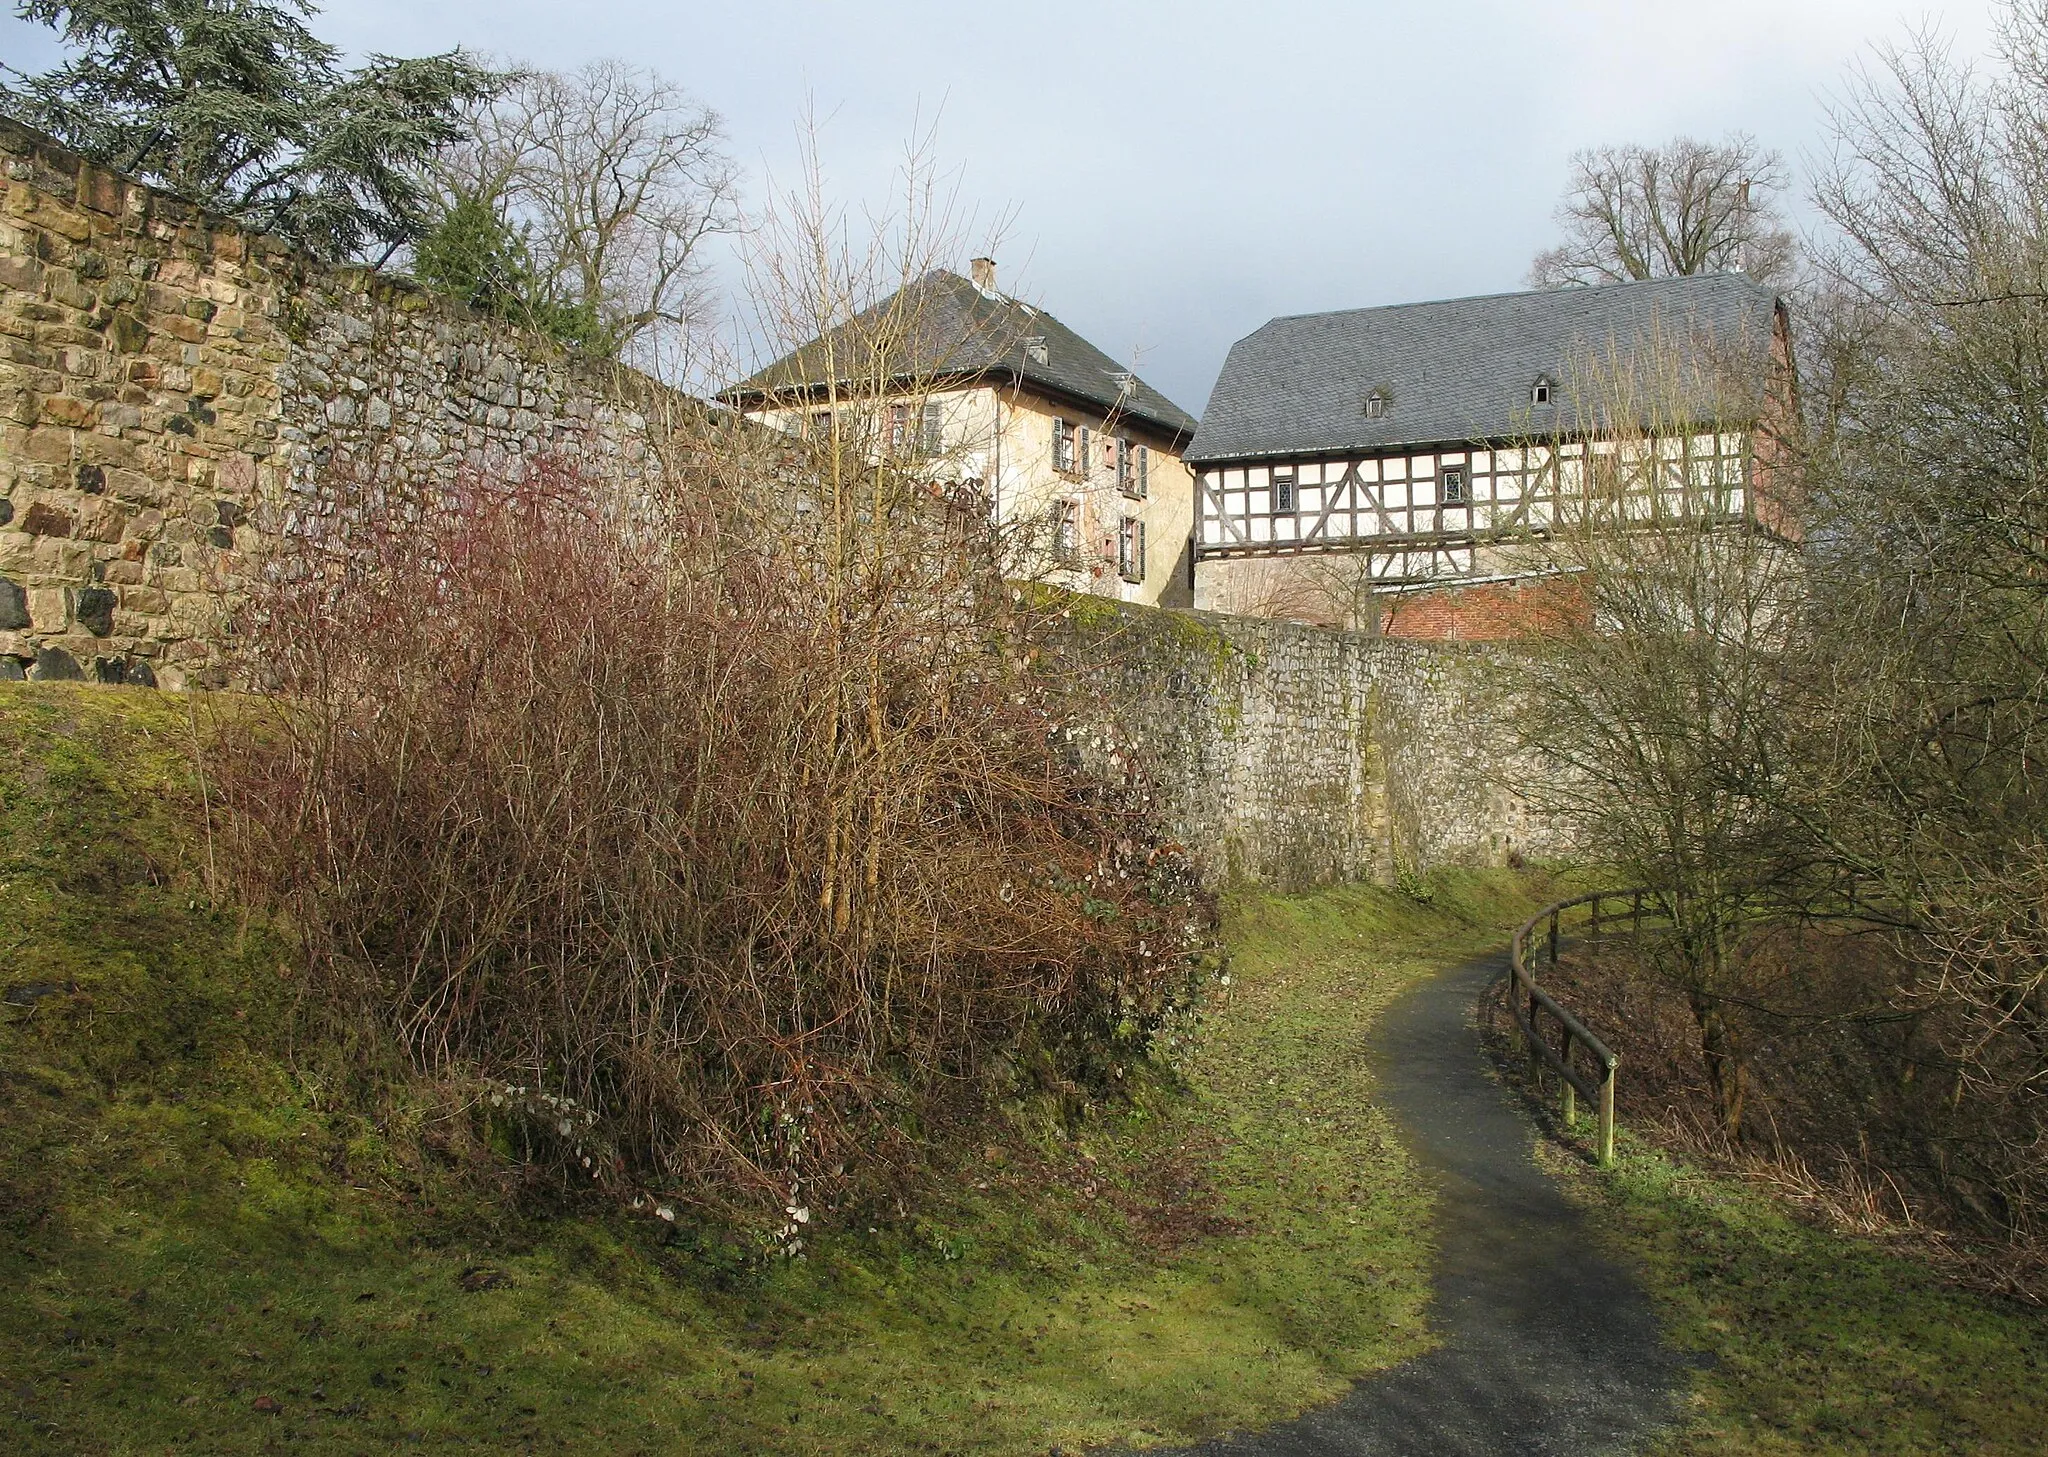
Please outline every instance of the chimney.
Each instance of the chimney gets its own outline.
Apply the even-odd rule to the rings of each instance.
[[[974,285],[985,292],[992,293],[996,291],[996,263],[994,259],[986,257],[976,257],[971,262],[971,274]]]

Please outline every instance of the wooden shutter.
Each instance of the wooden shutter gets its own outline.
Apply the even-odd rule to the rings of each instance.
[[[1137,495],[1141,498],[1147,497],[1149,493],[1148,467],[1149,463],[1149,449],[1140,444],[1137,448]]]
[[[941,451],[943,436],[943,405],[937,400],[928,400],[923,407],[921,425],[920,448],[925,454],[937,454]]]

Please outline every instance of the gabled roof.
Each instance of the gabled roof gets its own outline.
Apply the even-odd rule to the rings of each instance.
[[[839,359],[841,382],[868,382],[874,368],[867,360],[875,337],[901,331],[908,336],[895,345],[887,373],[894,380],[964,377],[998,382],[1017,381],[1150,424],[1181,440],[1197,428],[1194,418],[1048,313],[993,291],[985,292],[963,276],[936,269],[827,335],[795,350],[722,393],[720,399],[747,407],[771,397],[820,389],[827,383],[827,355]]]
[[[1321,453],[1366,453],[1405,446],[1516,438],[1570,424],[1573,408],[1566,398],[1575,359],[1628,355],[1662,339],[1710,351],[1717,376],[1735,364],[1744,379],[1741,391],[1760,406],[1779,299],[1773,291],[1740,274],[1718,273],[1277,318],[1232,346],[1186,458],[1201,462]],[[1725,378],[1693,417],[1704,419],[1729,408]],[[1555,384],[1549,407],[1532,406],[1531,390],[1540,377]],[[1365,400],[1377,390],[1385,402],[1380,414],[1368,414]]]

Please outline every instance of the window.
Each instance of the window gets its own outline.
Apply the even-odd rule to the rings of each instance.
[[[1053,546],[1056,556],[1064,561],[1071,561],[1079,555],[1081,540],[1081,502],[1069,499],[1055,502],[1053,509]]]
[[[1030,361],[1042,365],[1049,364],[1049,351],[1046,338],[1042,336],[1031,336],[1024,340],[1025,351]]]
[[[1382,390],[1375,390],[1368,394],[1364,403],[1364,414],[1369,418],[1380,418],[1384,416],[1387,404],[1387,396]]]
[[[1125,495],[1138,497],[1144,494],[1139,482],[1138,467],[1138,457],[1141,452],[1127,438],[1118,437],[1114,443],[1115,470],[1118,487]]]
[[[1443,466],[1441,471],[1440,504],[1459,505],[1468,503],[1467,469],[1464,465]]]
[[[891,450],[902,450],[909,444],[909,429],[910,407],[904,403],[889,406],[888,413],[888,445]]]
[[[1053,463],[1056,470],[1067,473],[1076,471],[1074,425],[1063,419],[1055,419],[1053,426]]]
[[[1140,518],[1126,515],[1122,520],[1118,540],[1118,560],[1120,576],[1127,582],[1140,583],[1144,580],[1146,547],[1145,522]]]
[[[828,440],[832,430],[833,412],[828,410],[814,412],[809,419],[810,434],[820,441]]]
[[[1291,468],[1275,469],[1272,476],[1272,509],[1277,514],[1293,514],[1296,510],[1296,472]]]
[[[921,452],[928,455],[936,455],[940,453],[943,441],[944,411],[940,402],[934,400],[925,402],[922,412],[919,446]]]
[[[1530,401],[1532,406],[1545,406],[1551,403],[1552,381],[1546,376],[1539,376],[1531,386]]]

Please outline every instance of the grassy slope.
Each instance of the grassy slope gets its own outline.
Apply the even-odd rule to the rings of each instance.
[[[1760,1190],[1734,1179],[1693,1170],[1626,1138],[1611,1176],[1579,1169],[1571,1176],[1614,1248],[1641,1268],[1673,1344],[1703,1358],[1681,1423],[1657,1448],[1668,1457],[1844,1453],[1915,1457],[1919,1454],[2039,1454],[2048,1446],[2048,1320],[2039,1310],[1957,1289],[1919,1262],[1801,1221]]]
[[[402,1438],[427,1449],[647,1452],[1008,1452],[1193,1435],[1287,1415],[1424,1346],[1427,1196],[1370,1100],[1360,1035],[1384,1001],[1442,952],[1492,942],[1524,889],[1499,879],[1448,884],[1431,907],[1365,889],[1232,907],[1233,978],[1187,1064],[1185,1094],[1156,1093],[1067,1137],[1020,1120],[899,1220],[815,1239],[811,1260],[762,1270],[647,1221],[587,1206],[551,1220],[507,1209],[481,1180],[428,1158],[432,1104],[398,1084],[349,1088],[351,1061],[298,1009],[288,947],[203,897],[196,872],[205,855],[181,700],[113,690],[6,685],[0,706],[0,1080],[0,1448],[35,1452],[380,1450]]]

